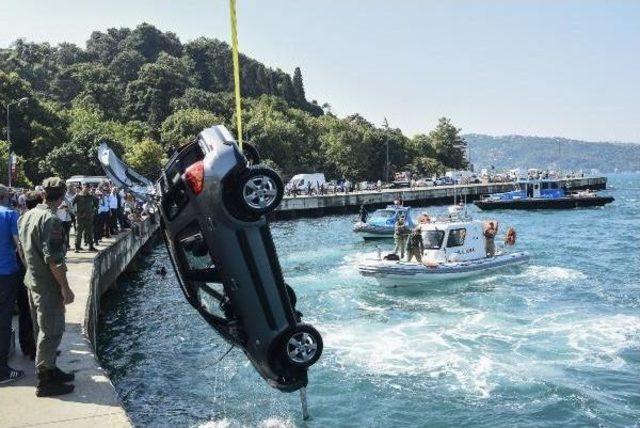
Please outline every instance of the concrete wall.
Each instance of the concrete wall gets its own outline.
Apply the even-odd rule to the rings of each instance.
[[[437,205],[453,203],[454,195],[458,198],[466,196],[467,201],[477,200],[481,195],[509,191],[513,190],[515,183],[509,183],[474,184],[455,186],[442,186],[411,189],[385,189],[379,192],[375,191],[358,192],[332,195],[291,197],[284,198],[281,204],[273,214],[273,219],[287,219],[303,217],[316,217],[331,214],[341,214],[357,212],[361,204],[365,205],[368,209],[381,208],[393,202],[396,197],[401,196],[406,205]],[[569,189],[582,189],[589,188],[595,190],[606,188],[606,177],[587,177],[582,178],[559,180],[560,184],[565,186]]]
[[[97,323],[99,318],[101,297],[107,291],[114,286],[119,275],[123,273],[134,260],[136,256],[145,245],[147,245],[159,228],[159,219],[154,217],[145,221],[127,233],[119,235],[116,241],[107,248],[98,253],[94,259],[93,271],[91,276],[90,287],[84,322],[84,333],[96,350]]]

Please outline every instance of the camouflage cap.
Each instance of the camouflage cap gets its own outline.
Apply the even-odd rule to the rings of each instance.
[[[65,181],[58,177],[50,177],[48,178],[47,178],[43,181],[42,186],[45,191],[50,190],[64,190],[66,189],[66,185]]]

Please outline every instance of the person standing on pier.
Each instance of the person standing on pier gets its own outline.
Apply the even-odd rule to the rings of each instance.
[[[0,384],[14,381],[24,376],[24,371],[14,369],[8,366],[8,359],[11,337],[11,326],[12,314],[16,299],[19,281],[19,269],[16,256],[16,252],[18,245],[18,230],[17,226],[18,212],[8,208],[11,194],[6,186],[0,184]]]
[[[64,181],[56,176],[43,181],[44,202],[21,216],[19,224],[19,236],[26,267],[25,283],[28,289],[30,303],[34,317],[34,328],[37,332],[36,355],[35,362],[38,380],[36,388],[36,396],[41,397],[56,396],[71,393],[75,387],[67,382],[73,381],[75,376],[64,372],[56,366],[57,351],[61,341],[65,326],[65,305],[72,303],[75,297],[67,282],[65,259],[65,238],[63,226],[55,211],[63,199],[66,188]]]
[[[113,186],[108,196],[109,208],[109,224],[108,228],[111,235],[115,235],[119,232],[117,231],[118,225],[118,208],[119,204],[118,199],[118,189],[114,186]]]
[[[75,196],[73,203],[76,211],[76,222],[75,253],[79,252],[82,248],[81,243],[83,236],[88,244],[90,251],[96,251],[94,244],[94,233],[93,229],[95,205],[95,198],[90,194],[88,184],[85,184],[79,194]]]

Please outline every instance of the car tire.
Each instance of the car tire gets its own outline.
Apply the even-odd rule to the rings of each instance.
[[[249,215],[265,215],[273,211],[281,202],[284,192],[284,185],[279,175],[273,170],[269,168],[261,166],[251,166],[242,172],[238,180],[235,190],[236,196],[236,200],[240,208]]]
[[[312,326],[305,324],[299,324],[294,328],[285,336],[284,347],[284,355],[288,364],[294,367],[303,368],[307,368],[317,362],[321,355],[323,350],[323,342],[320,333]]]
[[[252,144],[247,142],[243,142],[242,151],[246,159],[249,166],[258,165],[260,162],[260,157],[259,152],[256,147]]]

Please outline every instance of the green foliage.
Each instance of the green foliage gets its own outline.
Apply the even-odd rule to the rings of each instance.
[[[202,37],[182,44],[175,34],[161,31],[145,22],[133,29],[117,28],[93,32],[83,49],[69,42],[55,46],[18,40],[8,49],[0,49],[0,122],[6,129],[6,104],[27,96],[28,102],[11,107],[12,149],[23,158],[26,176],[36,183],[46,175],[101,174],[95,151],[99,143],[105,140],[135,168],[154,179],[164,158],[164,150],[182,145],[196,136],[203,128],[224,123],[232,132],[236,132],[231,53],[229,45],[221,41]],[[420,174],[429,174],[447,167],[459,168],[465,164],[465,143],[449,120],[442,118],[435,131],[408,139],[398,130],[385,125],[379,128],[358,115],[340,119],[333,115],[329,105],[307,100],[302,72],[297,66],[292,76],[279,69],[273,69],[245,55],[239,55],[245,139],[257,145],[263,159],[287,176],[300,172],[323,171],[330,177],[375,180],[409,168]]]
[[[465,169],[468,163],[465,157],[466,146],[466,142],[460,135],[460,129],[451,124],[450,119],[444,117],[439,119],[437,127],[429,133],[429,138],[435,151],[436,159],[446,166],[455,169]]]
[[[444,174],[447,168],[440,162],[434,158],[424,156],[420,157],[414,158],[409,168],[413,175],[414,174],[424,177],[440,176]]]
[[[191,83],[187,62],[161,51],[155,63],[146,63],[140,70],[138,79],[129,83],[126,90],[125,99],[127,114],[134,119],[146,121],[152,126],[157,127],[171,113],[170,104],[171,99],[182,96],[187,88]]]
[[[8,184],[8,166],[9,143],[6,141],[0,140],[0,183]],[[16,182],[12,183],[14,186],[28,188],[32,187],[32,183],[26,176],[24,170],[24,159],[18,155],[17,160],[17,173]]]
[[[294,96],[297,103],[302,104],[306,102],[305,90],[304,89],[302,74],[300,68],[296,67],[294,71],[292,82]]]
[[[133,169],[144,176],[149,177],[158,177],[161,171],[162,166],[167,160],[162,146],[156,142],[150,139],[144,139],[138,143],[127,147],[124,156],[124,161]]]
[[[187,109],[185,110],[180,110],[169,116],[162,124],[160,133],[162,145],[165,149],[172,148],[177,148],[193,140],[202,129],[210,127],[217,124],[222,124],[224,120],[207,111],[196,109]]]
[[[56,147],[39,162],[40,171],[45,175],[54,175],[64,177],[68,177],[74,175],[102,175],[102,170],[97,160],[96,154],[98,146],[101,142],[105,142],[112,147],[118,147],[118,144],[97,130],[84,129],[75,134],[71,140]]]

